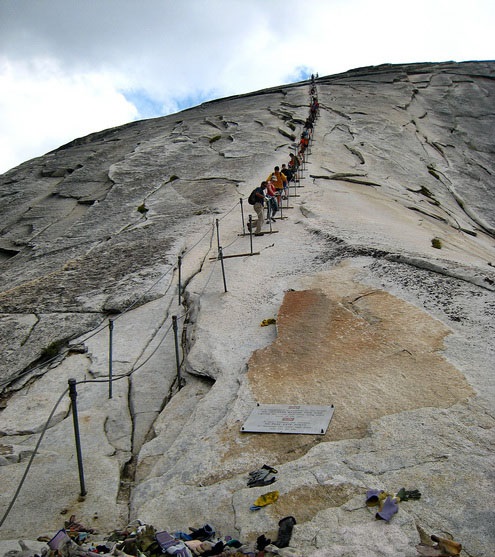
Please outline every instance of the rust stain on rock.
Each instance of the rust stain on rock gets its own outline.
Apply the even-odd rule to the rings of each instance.
[[[444,337],[450,332],[446,327],[417,308],[383,291],[374,291],[336,301],[322,290],[308,290],[299,292],[291,291],[286,294],[278,316],[278,337],[272,345],[253,354],[249,362],[248,378],[255,397],[260,404],[334,404],[335,412],[325,440],[336,440],[363,436],[370,421],[385,415],[422,407],[447,407],[472,395],[472,390],[461,373],[444,358],[441,352]]]
[[[281,434],[240,434],[235,431],[225,432],[225,439],[230,446],[226,459],[246,453],[278,463],[298,458],[319,442],[364,437],[371,421],[384,416],[424,407],[445,408],[473,396],[474,392],[464,377],[442,354],[444,337],[451,332],[446,326],[420,309],[384,291],[373,290],[354,281],[349,270],[339,270],[328,276],[315,278],[308,290],[286,292],[277,320],[277,339],[269,346],[255,352],[249,360],[247,377],[255,399],[259,404],[286,404],[335,405],[335,411],[326,434],[321,436]]]

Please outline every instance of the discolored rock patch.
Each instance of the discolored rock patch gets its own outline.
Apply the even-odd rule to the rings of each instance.
[[[294,509],[298,509],[298,514],[297,519],[299,524],[310,521],[321,511],[330,507],[340,507],[355,496],[362,494],[362,490],[354,485],[343,483],[342,484],[330,485],[304,486],[295,489],[283,495],[276,503],[276,509],[280,516],[290,516]]]
[[[266,404],[335,404],[335,413],[325,437],[327,441],[363,437],[370,421],[386,415],[422,407],[448,407],[474,394],[461,373],[445,359],[441,352],[444,337],[448,334],[448,329],[422,311],[383,291],[363,292],[350,300],[343,298],[337,301],[321,289],[286,293],[278,318],[278,338],[272,345],[253,354],[249,364],[248,377],[257,402]]]

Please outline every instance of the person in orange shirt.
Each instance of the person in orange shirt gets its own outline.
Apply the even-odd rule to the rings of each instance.
[[[287,186],[287,178],[284,174],[280,172],[280,167],[275,165],[274,171],[267,179],[267,181],[271,181],[276,189],[277,197],[278,204],[280,205],[282,196],[284,195],[284,191]]]

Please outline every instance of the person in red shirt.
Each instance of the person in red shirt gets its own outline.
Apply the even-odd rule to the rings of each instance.
[[[268,205],[269,209],[268,216],[274,223],[275,221],[274,216],[278,210],[278,205],[276,197],[277,193],[275,187],[271,181],[267,181],[267,190],[266,194],[268,199]],[[269,223],[269,220],[266,221]]]

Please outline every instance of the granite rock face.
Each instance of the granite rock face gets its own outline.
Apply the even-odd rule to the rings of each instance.
[[[359,69],[316,80],[320,110],[303,172],[273,225],[264,224],[265,236],[252,238],[247,233],[248,193],[277,166],[287,162],[308,114],[310,82],[302,82],[212,102],[177,114],[95,133],[27,162],[1,176],[0,295],[0,335],[3,357],[0,363],[0,513],[6,517],[0,529],[0,549],[17,549],[17,540],[55,534],[67,513],[106,533],[137,518],[171,532],[212,523],[219,533],[253,543],[261,533],[275,540],[280,518],[295,516],[291,545],[299,555],[417,555],[416,545],[433,534],[461,541],[467,555],[490,556],[495,542],[493,500],[495,368],[495,62],[389,65]],[[242,433],[243,424],[257,404],[334,405],[334,415],[324,435]],[[376,510],[365,505],[365,491],[374,488],[396,493],[401,487],[421,490],[422,499],[402,502],[389,523],[375,519]],[[86,494],[81,497],[68,386],[68,380],[75,377]],[[247,487],[248,473],[267,463],[279,470],[270,487]],[[277,502],[253,513],[249,508],[258,496],[274,489],[280,491]],[[11,509],[5,514],[34,452],[36,456]],[[260,326],[264,319],[276,319],[276,325]]]

